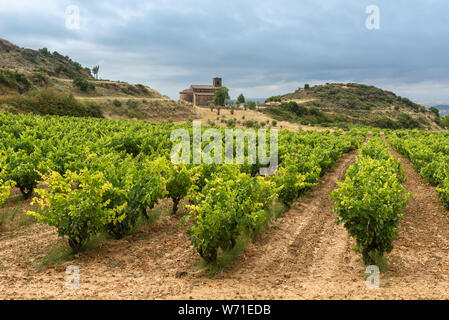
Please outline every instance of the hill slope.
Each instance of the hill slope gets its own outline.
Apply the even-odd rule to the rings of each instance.
[[[370,125],[385,128],[411,128],[440,129],[436,115],[422,106],[388,91],[371,86],[351,83],[345,84],[333,83],[311,87],[301,88],[294,92],[270,99],[278,102],[273,106],[266,108],[264,112],[275,116],[290,116],[292,120],[300,120],[312,123],[341,122],[346,122]],[[288,106],[285,102],[296,102],[300,109],[294,110]],[[299,110],[304,106],[305,110]]]
[[[94,109],[96,115],[98,110],[105,116],[115,118],[132,118],[154,120],[166,119],[170,117],[174,119],[186,119],[194,114],[194,109],[190,104],[174,101],[151,88],[140,84],[131,84],[119,81],[95,80],[90,69],[57,52],[52,53],[45,48],[37,50],[21,48],[0,37],[0,110],[7,110],[13,112],[31,112],[43,114],[63,114],[67,108],[48,108],[42,106],[42,97],[50,97],[59,103],[70,99],[61,95],[73,96],[83,107],[76,107],[80,106],[72,100],[69,109],[79,108],[78,112],[70,112],[69,115],[92,115],[84,107]],[[36,102],[36,95],[40,101]]]

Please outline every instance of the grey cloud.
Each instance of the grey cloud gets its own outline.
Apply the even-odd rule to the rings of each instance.
[[[180,90],[192,83],[209,82],[212,76],[221,75],[234,96],[244,89],[259,97],[290,91],[300,84],[332,80],[371,83],[386,88],[396,88],[413,99],[449,99],[442,86],[422,86],[414,92],[405,89],[411,84],[418,88],[420,83],[449,83],[448,41],[449,29],[445,22],[449,4],[445,0],[417,1],[396,0],[358,1],[341,0],[271,1],[115,1],[27,1],[31,4],[19,8],[3,2],[0,12],[0,35],[22,46],[51,48],[69,56],[90,67],[102,60],[101,73],[103,77],[145,83],[174,98]],[[79,4],[83,29],[76,32],[64,29],[64,10],[68,4]],[[373,3],[380,7],[381,29],[373,31],[365,29],[365,8]]]

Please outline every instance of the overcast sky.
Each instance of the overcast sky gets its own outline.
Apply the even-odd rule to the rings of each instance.
[[[246,97],[263,98],[292,91],[306,83],[315,84],[330,82],[355,82],[369,84],[393,91],[421,103],[449,103],[449,1],[445,0],[368,0],[280,0],[264,1],[228,0],[224,1],[158,0],[139,1],[135,0],[84,1],[80,0],[0,0],[0,36],[20,46],[35,49],[45,47],[69,56],[88,68],[100,63],[100,78],[146,84],[175,99],[179,97],[178,92],[192,84],[210,84],[213,76],[222,76],[224,85],[230,88],[232,98],[242,91]],[[368,29],[365,24],[369,15],[366,10],[370,4],[379,7],[379,29]],[[78,6],[80,19],[79,29],[73,29],[73,11],[66,9],[72,5]]]

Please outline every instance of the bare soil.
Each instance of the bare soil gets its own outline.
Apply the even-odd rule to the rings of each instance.
[[[381,275],[381,289],[366,289],[364,267],[359,253],[353,251],[354,243],[342,225],[336,225],[336,214],[332,212],[333,201],[329,200],[329,195],[338,181],[343,179],[346,170],[356,157],[355,151],[340,159],[331,171],[327,172],[318,184],[291,209],[273,223],[256,239],[250,243],[241,255],[222,272],[211,277],[204,269],[199,269],[200,259],[193,251],[186,233],[187,226],[179,227],[179,217],[164,216],[152,225],[145,226],[137,233],[120,240],[107,240],[94,249],[42,269],[36,267],[44,256],[55,247],[65,242],[57,236],[55,229],[38,223],[0,232],[0,298],[7,299],[288,299],[449,299],[449,225],[448,212],[441,204],[434,188],[423,181],[412,168],[409,161],[394,153],[401,160],[407,176],[406,189],[414,194],[404,212],[405,217],[400,224],[398,238],[395,242],[393,251],[387,255],[389,264]],[[66,268],[69,264],[80,267],[80,290],[66,290]]]
[[[245,110],[241,107],[235,110],[233,115],[229,109],[220,109],[220,115],[217,114],[217,110],[212,111],[208,108],[194,107],[196,115],[195,119],[203,121],[203,125],[207,125],[209,120],[215,123],[217,126],[226,127],[226,124],[221,122],[221,119],[229,120],[234,118],[242,123],[235,125],[239,128],[244,128],[243,123],[244,121],[249,120],[268,123],[265,127],[266,128],[270,127],[278,129],[285,129],[293,131],[298,131],[299,129],[306,130],[311,130],[322,131],[326,130],[335,131],[335,129],[315,126],[310,126],[284,121],[276,121],[276,126],[272,126],[273,118],[261,112],[254,110]]]

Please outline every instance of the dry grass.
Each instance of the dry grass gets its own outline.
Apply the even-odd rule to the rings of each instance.
[[[36,221],[33,217],[26,214],[30,210],[34,209],[36,206],[31,205],[32,199],[27,200],[23,200],[23,197],[20,192],[17,188],[12,190],[11,195],[9,199],[4,206],[5,207],[0,208],[0,231],[12,231],[24,226],[30,225]]]
[[[315,98],[310,98],[308,99],[291,99],[284,101],[287,102],[296,102],[297,104],[301,104],[310,102],[318,100]]]
[[[263,113],[253,110],[246,110],[246,111],[242,108],[234,110],[234,114],[231,114],[231,110],[225,109],[220,109],[220,115],[217,114],[217,110],[212,111],[208,108],[204,108],[194,107],[197,115],[196,120],[201,120],[203,124],[207,124],[209,121],[213,121],[217,126],[226,127],[226,124],[219,121],[222,119],[227,120],[236,118],[235,119],[241,123],[236,125],[236,127],[243,128],[245,127],[241,124],[247,120],[252,120],[260,122],[264,122],[269,121],[269,123],[266,127],[270,126],[277,129],[285,129],[293,131],[296,131],[300,129],[305,130],[319,130],[317,131],[329,130],[329,128],[316,127],[303,125],[297,123],[293,123],[285,121],[277,121],[276,126],[272,126],[272,122],[274,119]],[[179,121],[181,123],[185,121]]]

